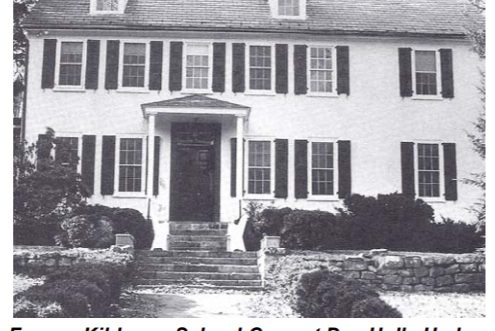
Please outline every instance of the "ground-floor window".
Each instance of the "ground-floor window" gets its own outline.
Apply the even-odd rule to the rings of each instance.
[[[439,144],[418,144],[417,147],[418,177],[418,193],[419,197],[440,197],[440,165]]]
[[[120,138],[119,161],[119,181],[118,190],[121,192],[142,192],[143,170],[143,138]]]
[[[334,187],[334,144],[330,142],[311,142],[310,158],[311,166],[310,170],[311,180],[311,195],[334,195],[335,192]]]
[[[271,194],[271,141],[249,141],[248,146],[248,194]]]
[[[79,158],[79,153],[78,155],[79,147],[79,139],[76,137],[56,137],[56,146],[55,157],[56,161],[65,166],[69,166],[75,169],[77,169]]]

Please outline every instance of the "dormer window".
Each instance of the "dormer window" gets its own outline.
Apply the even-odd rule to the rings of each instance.
[[[293,19],[304,19],[306,15],[306,0],[271,0],[272,4],[272,12],[276,18]]]
[[[114,12],[119,10],[119,0],[96,0],[96,11]]]

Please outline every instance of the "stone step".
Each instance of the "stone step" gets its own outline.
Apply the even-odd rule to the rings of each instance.
[[[202,284],[204,285],[184,284],[178,284],[182,288],[197,288],[217,290],[226,290],[249,291],[259,291],[264,288],[260,286],[242,286],[238,285],[232,286],[220,285]],[[135,285],[135,289],[159,289],[166,288],[174,284],[151,285],[144,285]]]
[[[259,273],[258,265],[217,265],[195,264],[180,263],[168,264],[142,264],[138,262],[136,269],[138,273],[142,272],[153,271],[164,271],[187,272],[203,272],[238,273]]]
[[[262,283],[261,280],[222,280],[202,279],[188,280],[166,279],[141,279],[133,281],[134,285],[195,285],[201,287],[206,287],[211,285],[218,286],[222,286],[235,287],[239,286],[246,287],[262,287]]]
[[[226,236],[227,234],[227,229],[220,229],[200,230],[181,230],[173,229],[175,230],[170,229],[170,235],[180,235],[187,236],[185,235],[202,236]]]
[[[226,236],[218,235],[169,235],[169,242],[177,242],[181,241],[188,242],[186,241],[193,242],[218,242],[222,243],[227,241],[227,237]]]
[[[139,272],[138,277],[140,280],[145,279],[159,279],[176,280],[178,281],[183,280],[187,281],[200,280],[200,281],[205,280],[261,280],[261,277],[259,273],[240,273],[218,272],[188,272],[166,271],[142,271],[144,272]]]
[[[184,230],[188,231],[192,231],[215,230],[226,230],[228,227],[228,223],[212,222],[170,222],[169,225],[170,233],[173,233],[175,231],[180,231]]]
[[[169,243],[169,249],[174,250],[210,250],[225,251],[227,246],[226,242],[204,241],[200,241],[196,242],[192,241],[173,241]]]
[[[257,265],[257,259],[252,257],[246,258],[227,257],[227,258],[201,257],[175,257],[147,256],[143,256],[139,258],[138,264],[166,264],[179,263],[194,264],[217,265]]]
[[[226,252],[223,251],[219,252],[201,251],[203,250],[195,251],[193,250],[187,251],[161,250],[136,250],[135,254],[137,259],[144,257],[184,257],[207,258],[257,258],[257,252],[244,252],[242,251]]]

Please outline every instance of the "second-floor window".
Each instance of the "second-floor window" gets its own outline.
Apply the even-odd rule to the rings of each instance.
[[[421,95],[437,95],[437,75],[437,51],[426,51],[418,50],[414,52],[415,58],[415,68],[416,94]]]
[[[335,76],[333,48],[331,47],[309,47],[309,80],[310,84],[309,88],[311,93],[334,93],[334,84]]]
[[[96,10],[99,11],[109,12],[118,11],[119,9],[119,0],[96,0]]]
[[[272,90],[272,53],[271,46],[249,46],[249,90]]]
[[[145,87],[146,60],[146,44],[142,43],[125,43],[124,46],[123,62],[122,81],[122,87]]]
[[[417,147],[418,177],[418,193],[419,197],[440,197],[440,165],[439,144],[418,144]]]
[[[248,150],[248,194],[271,194],[271,141],[249,141]]]
[[[278,15],[281,16],[300,16],[300,0],[278,0]]]
[[[186,68],[185,73],[186,89],[201,90],[206,90],[210,88],[210,48],[209,44],[186,44]]]
[[[60,48],[60,62],[59,75],[58,86],[82,86],[82,77],[83,55],[83,42],[62,42]]]

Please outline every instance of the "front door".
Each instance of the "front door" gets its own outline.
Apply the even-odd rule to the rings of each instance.
[[[172,151],[171,168],[170,217],[171,221],[185,221],[198,222],[219,221],[219,147],[220,125],[211,123],[172,123]]]

